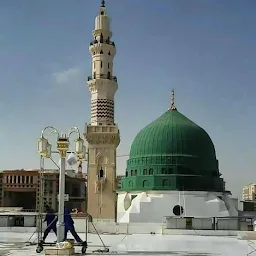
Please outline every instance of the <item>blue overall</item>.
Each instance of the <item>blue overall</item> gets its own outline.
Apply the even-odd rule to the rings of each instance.
[[[70,211],[65,207],[64,211],[64,215],[65,231],[65,240],[67,239],[67,235],[68,231],[70,231],[72,235],[78,243],[82,243],[83,242],[82,240],[76,232],[75,230],[74,223],[74,222],[70,214]]]
[[[47,237],[51,230],[53,230],[53,231],[57,236],[57,230],[56,226],[57,222],[57,218],[53,210],[52,209],[48,209],[48,210],[45,217],[44,222],[48,223],[47,224],[47,227],[44,232],[43,241],[45,241],[46,237]]]

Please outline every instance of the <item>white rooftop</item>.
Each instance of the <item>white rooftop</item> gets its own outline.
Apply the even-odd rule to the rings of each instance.
[[[256,256],[256,241],[238,240],[237,237],[221,237],[203,236],[181,235],[101,235],[101,237],[106,246],[110,246],[110,253],[107,255],[127,255],[132,254],[133,256],[140,255],[157,255],[162,256],[166,255],[185,256],[243,256],[245,255]],[[31,237],[32,233],[19,233],[8,232],[4,233],[0,233],[0,255],[21,256],[28,256],[44,255],[44,253],[37,254],[35,245],[26,246],[26,242]],[[89,247],[87,251],[90,255],[93,250],[102,249],[104,248],[98,236],[94,234],[88,234],[88,243]],[[50,234],[47,239],[50,243],[57,239],[54,234]],[[36,235],[34,235],[30,241],[36,241]],[[81,248],[76,248],[76,252],[80,252]],[[82,240],[86,235],[80,234]]]

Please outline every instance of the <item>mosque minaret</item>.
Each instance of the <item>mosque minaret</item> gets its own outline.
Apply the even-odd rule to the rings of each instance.
[[[91,76],[89,76],[87,84],[91,94],[91,120],[90,124],[86,124],[85,132],[85,136],[88,143],[88,168],[87,173],[88,195],[87,210],[93,219],[116,220],[116,149],[120,142],[119,130],[114,120],[114,97],[118,87],[117,78],[113,74],[113,62],[116,52],[116,48],[115,44],[112,40],[112,33],[110,30],[110,20],[106,12],[105,1],[102,0],[98,15],[95,20],[95,28],[92,33],[93,39],[89,47],[92,59],[92,65]]]

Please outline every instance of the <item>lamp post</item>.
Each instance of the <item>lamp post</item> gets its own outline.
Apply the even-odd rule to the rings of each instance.
[[[65,172],[66,158],[68,151],[70,142],[69,139],[72,133],[78,134],[78,138],[75,141],[75,152],[79,159],[84,159],[86,152],[86,148],[85,148],[83,139],[81,137],[79,129],[73,126],[68,134],[60,134],[57,129],[51,126],[46,126],[42,131],[41,136],[38,142],[38,153],[43,157],[47,158],[51,158],[52,150],[51,151],[52,146],[44,136],[45,130],[51,130],[50,134],[57,133],[57,146],[58,152],[60,156],[60,160],[59,183],[59,198],[58,213],[57,236],[57,243],[64,241],[65,232],[64,213],[65,191]]]

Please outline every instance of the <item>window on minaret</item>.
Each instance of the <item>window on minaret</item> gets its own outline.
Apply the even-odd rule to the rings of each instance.
[[[110,64],[108,62],[108,70],[110,68]]]
[[[108,53],[109,57],[111,54],[110,50]]]
[[[103,54],[103,51],[101,49],[100,54]]]
[[[103,64],[101,60],[101,69],[103,66]]]
[[[95,61],[93,64],[95,70]]]
[[[111,75],[110,76],[110,72],[108,72],[107,77],[107,79],[110,79]]]
[[[101,34],[100,37],[100,43],[103,43],[103,34]]]

